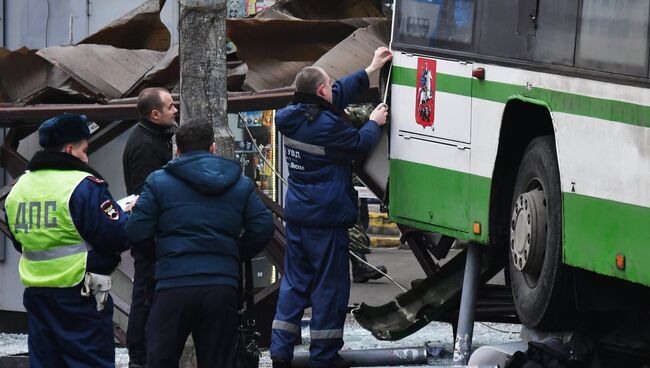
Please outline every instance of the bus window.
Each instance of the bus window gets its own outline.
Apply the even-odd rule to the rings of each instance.
[[[446,47],[466,50],[471,47],[473,39],[473,32],[475,0],[405,0],[397,2],[396,18],[397,26],[396,41],[414,45],[429,47]]]
[[[478,42],[478,53],[482,55],[518,60],[531,61],[537,64],[574,66],[575,45],[577,22],[579,11],[579,0],[509,0],[489,1],[483,2],[481,13],[477,18],[477,27],[481,36]]]
[[[650,10],[650,2],[646,0],[583,0],[582,5],[575,66],[601,71],[640,76],[646,76],[648,64],[648,22]]]

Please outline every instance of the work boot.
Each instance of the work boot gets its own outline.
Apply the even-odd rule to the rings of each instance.
[[[374,280],[383,277],[381,273],[360,261],[353,256],[351,256],[352,267],[353,283],[364,283],[370,280]],[[360,257],[362,260],[367,261],[364,253],[357,252],[353,251],[353,253]],[[376,267],[384,273],[387,273],[387,268],[383,265],[380,265]]]
[[[273,359],[272,357],[272,367],[275,368],[292,368],[292,367],[291,363],[284,360],[278,359]]]

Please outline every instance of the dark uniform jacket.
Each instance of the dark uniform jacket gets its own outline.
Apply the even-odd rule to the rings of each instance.
[[[352,183],[352,161],[368,154],[378,142],[380,135],[380,126],[373,121],[369,121],[360,129],[356,129],[344,120],[341,111],[369,87],[367,72],[360,70],[335,82],[332,88],[333,96],[332,104],[314,95],[296,93],[293,103],[277,112],[276,117],[276,126],[284,136],[285,154],[289,170],[289,186],[285,201],[285,213],[288,222],[302,226],[315,227],[351,227],[357,222],[357,195]]]
[[[249,258],[260,252],[272,237],[274,229],[271,214],[256,194],[251,180],[241,175],[239,163],[216,156],[204,151],[186,152],[148,177],[135,207],[126,226],[127,236],[134,242],[156,236],[156,289],[191,286],[216,285],[238,286],[239,264],[242,259]]]
[[[172,150],[171,139],[173,135],[173,128],[158,125],[146,120],[142,120],[135,128],[129,137],[123,153],[123,163],[124,177],[126,188],[128,194],[139,194],[148,175],[154,171],[159,169],[172,159]]]
[[[40,170],[74,170],[88,172],[88,177],[81,182],[72,193],[69,203],[70,214],[77,230],[81,236],[92,248],[88,253],[87,260],[87,271],[102,274],[109,274],[120,264],[120,253],[128,249],[127,241],[124,231],[124,226],[128,217],[114,201],[108,189],[108,185],[96,171],[75,157],[63,152],[47,152],[41,151],[36,153],[32,160],[28,163],[27,170],[35,171]],[[22,245],[13,239],[14,247],[22,254]],[[108,200],[113,205],[108,207],[104,204]]]

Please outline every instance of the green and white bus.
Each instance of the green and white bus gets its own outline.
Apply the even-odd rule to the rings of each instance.
[[[389,217],[397,223],[469,241],[508,248],[510,281],[519,318],[525,326],[541,329],[561,329],[575,307],[578,275],[593,275],[592,284],[609,280],[643,289],[650,285],[650,94],[649,63],[650,1],[638,0],[396,0],[391,47],[394,53],[390,91],[391,121],[389,136]]]

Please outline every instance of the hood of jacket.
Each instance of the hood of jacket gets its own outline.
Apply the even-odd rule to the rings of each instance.
[[[200,193],[213,195],[223,193],[239,181],[241,174],[241,169],[239,163],[216,156],[208,152],[202,151],[184,153],[163,167],[163,170],[185,182]]]
[[[310,123],[318,118],[322,111],[329,111],[340,117],[345,118],[345,114],[332,104],[318,96],[312,94],[295,92],[292,103],[286,107],[277,111],[276,116],[276,126],[281,133],[285,135],[291,135],[300,127],[302,123],[306,121]]]

